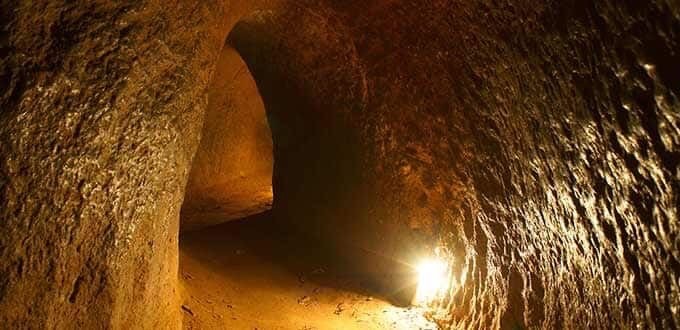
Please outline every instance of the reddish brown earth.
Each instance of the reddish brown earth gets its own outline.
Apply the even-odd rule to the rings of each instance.
[[[360,275],[349,272],[344,265],[324,255],[318,246],[309,245],[306,240],[283,230],[273,229],[271,215],[266,214],[181,235],[180,250],[180,273],[183,292],[183,319],[184,329],[289,329],[293,330],[332,329],[367,329],[432,330],[438,327],[423,316],[424,310],[416,307],[403,308],[394,306],[380,298],[372,295],[362,282],[366,280]]]
[[[246,65],[232,47],[225,47],[221,53],[208,92],[208,105],[202,131],[201,141],[193,161],[182,208],[181,226],[182,230],[190,230],[263,212],[270,209],[273,201],[272,181],[273,157],[271,132],[268,125],[264,107],[256,85]]]
[[[455,262],[452,278],[457,283],[441,302],[437,321],[445,328],[487,329],[540,328],[547,329],[680,328],[680,16],[678,0],[349,0],[345,1],[127,0],[0,0],[0,325],[10,328],[50,328],[176,329],[181,327],[179,256],[180,211],[184,202],[195,213],[213,209],[214,216],[184,216],[185,226],[209,224],[267,208],[269,173],[242,171],[270,163],[239,157],[259,148],[263,122],[253,81],[261,98],[271,132],[273,156],[273,216],[278,226],[303,236],[302,246],[321,246],[333,252],[328,261],[351,260],[346,270],[367,277],[378,294],[386,295],[402,285],[408,270],[393,261],[417,259],[439,247]],[[245,62],[251,74],[232,93],[222,90],[235,107],[211,107],[211,86],[227,86],[232,79],[222,79],[219,72],[238,72]],[[258,267],[238,270],[276,274],[286,298],[300,294],[288,273]],[[230,62],[221,68],[222,55],[233,49]],[[230,117],[219,109],[246,111]],[[325,307],[310,313],[320,319]],[[353,290],[338,288],[340,298]],[[390,301],[409,296],[400,291]]]

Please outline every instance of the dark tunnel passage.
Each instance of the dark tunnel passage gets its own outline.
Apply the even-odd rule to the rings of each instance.
[[[510,329],[674,329],[680,327],[680,87],[680,6],[676,0],[344,0],[120,0],[0,0],[0,328],[17,329]]]
[[[262,20],[262,13],[256,13],[242,20],[231,33],[217,63],[208,92],[208,102],[201,140],[191,168],[180,218],[180,258],[179,269],[183,295],[184,327],[190,329],[226,328],[300,329],[304,328],[333,329],[433,329],[438,327],[423,316],[424,309],[410,307],[415,298],[415,267],[406,267],[400,284],[386,283],[355,264],[354,260],[364,258],[378,263],[387,257],[371,255],[348,246],[322,239],[323,235],[305,226],[314,216],[314,204],[333,205],[339,199],[327,186],[346,181],[347,169],[358,165],[355,147],[349,140],[351,132],[342,131],[336,135],[328,134],[330,118],[316,118],[309,113],[319,110],[300,89],[295,78],[273,68],[283,64],[274,60],[257,57],[271,40],[252,29],[253,16]],[[256,70],[254,78],[237,51],[245,52]],[[305,213],[288,213],[286,205],[306,208]],[[327,194],[311,199],[305,189]],[[346,144],[347,150],[336,148],[337,144]],[[264,89],[262,99],[258,87]]]

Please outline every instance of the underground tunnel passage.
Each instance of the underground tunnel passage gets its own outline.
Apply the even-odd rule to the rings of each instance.
[[[425,0],[330,1],[252,0],[30,1],[0,0],[0,328],[17,329],[353,329],[672,329],[680,327],[680,228],[679,224],[680,154],[680,7],[675,1]]]
[[[284,126],[278,112],[289,113],[309,106],[290,90],[282,93],[280,85],[273,86],[277,91],[269,107],[274,109],[271,117],[277,128],[275,137],[278,144],[273,143],[264,104],[248,68],[231,44],[227,44],[221,52],[208,92],[208,103],[201,140],[192,164],[180,217],[180,276],[184,292],[183,297],[184,329],[225,329],[368,329],[435,329],[436,325],[423,316],[424,309],[396,307],[387,302],[395,297],[387,296],[372,283],[369,277],[351,267],[351,260],[329,250],[323,242],[291,229],[287,223],[296,219],[274,219],[272,181],[274,166],[274,144],[286,154],[306,154],[306,159],[317,159],[317,152],[301,141],[315,136],[298,137],[300,131],[314,130],[302,121],[292,130]],[[427,303],[440,287],[435,282],[442,282],[444,270],[440,264],[429,263],[423,269],[431,287],[423,286],[417,298],[415,292],[398,304]],[[250,20],[245,19],[228,40],[236,39]]]

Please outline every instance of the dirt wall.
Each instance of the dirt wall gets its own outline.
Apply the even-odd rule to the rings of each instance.
[[[678,169],[680,136],[678,95],[680,8],[676,1],[479,1],[433,1],[317,2],[294,6],[265,18],[247,20],[238,25],[230,37],[250,67],[277,124],[272,126],[275,144],[274,212],[290,224],[333,245],[352,260],[371,254],[387,258],[384,264],[366,261],[363,271],[387,278],[395,269],[392,261],[408,263],[433,250],[438,241],[453,259],[456,284],[442,307],[441,324],[455,328],[549,328],[678,327],[679,285]]]
[[[167,329],[180,327],[179,308],[176,299],[179,214],[189,169],[199,141],[207,99],[206,91],[227,33],[239,18],[260,2],[184,1],[4,1],[0,1],[0,325],[10,328],[128,328]]]
[[[271,208],[273,198],[272,187],[273,157],[271,132],[268,125],[264,106],[256,85],[246,65],[234,49],[227,45],[221,52],[208,92],[208,105],[202,130],[201,141],[192,164],[181,214],[181,230],[189,230],[242,218],[265,211]]]
[[[680,145],[679,64],[680,6],[676,0],[636,1],[441,0],[435,1],[300,1],[252,14],[253,2],[181,1],[103,2],[104,1],[0,1],[0,321],[10,327],[177,328],[176,288],[178,219],[191,164],[199,144],[209,85],[228,31],[246,14],[229,39],[251,70],[266,107],[274,143],[274,212],[282,223],[321,239],[357,262],[357,268],[384,283],[398,284],[398,264],[408,264],[441,244],[454,260],[454,285],[438,316],[442,326],[456,328],[671,328],[680,326],[678,208]],[[375,263],[371,255],[384,257]]]

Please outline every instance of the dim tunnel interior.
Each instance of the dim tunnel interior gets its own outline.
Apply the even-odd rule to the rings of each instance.
[[[437,325],[423,316],[424,309],[412,306],[416,286],[414,265],[407,266],[409,280],[387,284],[353,263],[356,258],[369,258],[374,262],[387,256],[363,255],[365,251],[324,241],[323,236],[302,228],[286,212],[277,212],[275,192],[285,194],[290,181],[276,179],[290,174],[296,168],[297,187],[291,191],[306,199],[306,194],[294,190],[298,187],[324,187],[338,180],[345,157],[357,157],[336,149],[332,155],[325,153],[324,127],[308,121],[306,111],[314,111],[313,107],[288,78],[275,71],[258,72],[255,78],[234,44],[262,41],[242,38],[252,38],[246,26],[249,19],[244,19],[231,33],[219,57],[208,92],[208,102],[201,139],[191,167],[180,218],[180,278],[183,288],[182,306],[184,327],[190,329],[218,328],[311,329],[435,329]],[[334,196],[323,196],[325,203],[333,203]],[[258,86],[265,89],[265,101],[261,98]]]
[[[17,329],[475,329],[680,329],[680,6],[677,0],[204,0],[0,0],[0,328]]]

